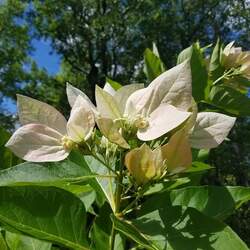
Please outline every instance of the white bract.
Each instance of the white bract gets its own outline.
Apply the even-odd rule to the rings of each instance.
[[[95,107],[84,93],[68,84],[67,89],[69,102],[73,105],[75,99],[80,95],[84,97],[90,104],[96,116],[96,121],[100,130],[106,138],[124,148],[129,148],[129,145],[123,137],[121,133],[121,128],[123,124],[129,125],[124,128],[136,128],[138,138],[143,141],[148,141],[156,139],[169,132],[180,127],[184,124],[189,135],[191,146],[195,148],[212,148],[218,146],[227,136],[235,122],[235,118],[230,117],[219,113],[211,112],[202,112],[197,115],[197,109],[192,97],[191,76],[190,62],[186,61],[178,65],[162,74],[153,81],[148,87],[144,88],[142,84],[133,84],[122,87],[116,91],[108,84],[104,89],[96,86],[96,99],[97,107]]]
[[[235,122],[236,118],[228,116],[223,114],[212,112],[200,112],[197,116],[195,124],[192,130],[192,132],[190,136],[190,141],[191,145],[193,148],[204,149],[208,149],[217,147],[218,145],[222,143],[229,133]]]
[[[249,79],[250,79],[250,51],[242,51],[242,48],[240,47],[234,47],[234,42],[230,42],[224,49],[222,55],[222,62],[223,66],[227,69],[232,68],[239,68],[239,72],[245,77]]]
[[[123,147],[128,148],[129,146],[121,135],[119,130],[123,122],[130,125],[129,127],[137,129],[137,136],[140,140],[147,141],[156,139],[176,128],[187,120],[191,114],[188,110],[190,109],[192,100],[191,89],[191,74],[189,62],[185,62],[164,73],[158,77],[146,88],[141,88],[144,86],[140,84],[133,84],[122,87],[115,92],[113,90],[108,92],[97,86],[96,89],[96,99],[98,115],[97,122],[102,133],[111,141]],[[77,92],[74,98],[72,98],[72,86],[68,84],[68,89],[67,93],[70,93],[69,99],[73,99],[77,97]],[[109,132],[113,131],[114,135]]]
[[[58,161],[67,157],[71,149],[89,138],[95,125],[95,120],[103,135],[110,141],[126,149],[131,147],[123,137],[124,133],[131,132],[136,133],[138,138],[143,141],[148,141],[156,139],[175,129],[177,131],[183,128],[189,139],[192,147],[197,148],[212,148],[217,146],[226,138],[236,119],[222,114],[211,112],[202,112],[197,115],[197,109],[192,98],[191,79],[191,72],[189,63],[187,61],[167,71],[155,79],[148,87],[144,88],[142,84],[133,84],[122,87],[116,91],[110,86],[105,88],[106,91],[97,86],[96,89],[96,98],[97,108],[92,104],[90,100],[83,92],[68,84],[67,87],[67,93],[69,102],[72,107],[70,118],[67,122],[60,112],[49,105],[25,96],[18,95],[18,101],[20,121],[24,125],[15,132],[6,145],[18,156],[25,160],[37,162],[46,161]]]
[[[73,105],[68,123],[63,115],[50,105],[22,95],[18,95],[17,97],[20,121],[23,126],[18,129],[12,136],[7,143],[6,146],[10,148],[16,155],[25,160],[35,162],[42,162],[59,161],[64,159],[68,156],[70,151],[80,143],[88,139],[91,134],[95,124],[94,115],[87,102],[80,96],[77,97]]]

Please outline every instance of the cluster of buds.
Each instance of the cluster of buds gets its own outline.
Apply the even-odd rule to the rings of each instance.
[[[95,147],[93,138],[94,128],[97,125],[101,133],[100,153],[103,147],[113,145],[112,151],[119,150],[125,153],[124,163],[129,173],[138,185],[142,185],[152,180],[162,179],[168,173],[173,174],[184,171],[191,165],[192,159],[191,148],[215,148],[225,139],[235,122],[235,118],[213,112],[198,112],[196,105],[192,97],[192,84],[190,62],[186,61],[158,76],[146,89],[142,84],[131,84],[115,90],[108,84],[102,89],[96,85],[96,107],[83,92],[67,83],[67,94],[69,103],[72,108],[68,122],[59,112],[49,105],[28,97],[18,95],[17,101],[18,103],[20,122],[24,125],[17,130],[6,144],[16,155],[25,160],[35,162],[59,161],[65,159],[72,149],[79,149],[81,145],[88,145],[90,149]]]

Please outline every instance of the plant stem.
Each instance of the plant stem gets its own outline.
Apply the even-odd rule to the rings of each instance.
[[[136,203],[143,195],[147,189],[150,184],[149,183],[145,185],[138,191],[140,192],[138,192],[136,197],[130,204],[129,202],[128,206],[123,209],[122,214],[127,214],[130,210],[131,212],[131,210]]]
[[[123,163],[124,159],[124,155],[122,151],[120,153],[120,162],[119,173],[117,177],[117,181],[115,195],[115,216],[119,216],[120,210],[121,201],[121,197],[123,189],[122,183],[123,179],[123,170],[124,166]],[[110,241],[110,250],[114,250],[114,246],[116,233],[115,231],[114,224],[113,222],[112,227]]]
[[[229,70],[224,72],[224,74],[213,82],[212,85],[214,86],[215,85],[224,78],[230,76],[234,75],[235,74],[231,74],[234,70],[235,69],[231,69]]]

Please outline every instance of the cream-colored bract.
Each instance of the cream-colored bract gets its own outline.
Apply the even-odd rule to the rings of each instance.
[[[87,140],[90,136],[95,124],[94,115],[87,101],[80,96],[78,96],[72,108],[70,117],[68,121],[54,108],[47,104],[25,96],[18,96],[19,115],[24,126],[21,127],[14,133],[6,144],[6,146],[12,150],[17,156],[25,160],[35,162],[42,162],[59,161],[65,159],[68,155],[71,149],[77,145],[81,141]]]
[[[212,112],[202,112],[198,113],[194,127],[190,136],[190,142],[192,147],[195,148],[202,149],[200,148],[207,149],[214,148],[221,144],[225,138],[226,138],[229,133],[235,122],[236,118],[228,116],[223,114]]]
[[[122,118],[122,114],[124,110],[127,99],[133,92],[144,87],[142,84],[132,84],[125,86],[121,87],[118,91],[115,91],[109,84],[108,88],[106,83],[106,88],[102,89],[96,85],[96,99],[97,107],[94,106],[90,99],[85,98],[89,103],[92,109],[95,114],[95,118],[98,126],[102,133],[107,138],[112,142],[118,145],[123,148],[129,148],[128,144],[122,136],[119,131],[120,129],[114,121],[118,119]],[[74,103],[80,92],[81,92],[81,96],[86,96],[86,95],[71,85],[67,83],[67,91],[69,103]]]
[[[66,90],[68,101],[71,107],[73,107],[76,100],[78,96],[80,96],[84,99],[85,99],[92,109],[95,114],[97,112],[96,108],[87,95],[80,90],[68,83],[66,85]]]
[[[24,125],[32,123],[36,123],[43,124],[54,129],[58,131],[62,134],[66,134],[66,129],[65,125],[67,122],[64,116],[52,106],[29,97],[17,94],[17,103],[19,120],[22,125]]]
[[[132,150],[128,153],[126,154],[125,159],[125,165],[129,171],[130,173],[134,178],[137,184],[140,185],[147,183],[149,181],[154,178],[160,177],[161,173],[161,170],[163,166],[163,160],[161,155],[159,152],[160,149],[158,148],[152,151],[148,145],[147,144],[143,144],[140,148],[137,148]]]
[[[222,55],[222,62],[223,66],[227,69],[232,68],[239,68],[239,71],[242,75],[243,76],[249,79],[250,79],[250,51],[242,51],[242,48],[240,47],[234,47],[234,42],[235,41],[231,42],[224,48]]]
[[[37,162],[44,162],[59,161],[64,159],[68,156],[69,152],[64,147],[61,142],[63,136],[64,135],[54,129],[42,124],[30,123],[32,124],[27,124],[21,127],[14,133],[6,144],[6,147],[10,148],[13,153],[24,160],[28,161]]]
[[[109,139],[109,141],[114,143],[118,145],[123,148],[128,149],[130,148],[129,144],[128,144],[119,131],[121,129],[117,125],[112,119],[106,118],[100,118],[96,119],[97,124],[102,134],[106,136],[105,137]]]
[[[158,108],[160,104],[165,103],[172,105],[179,109],[183,111],[187,111],[191,107],[192,99],[192,84],[190,62],[186,61],[178,65],[165,72],[152,81],[147,88],[136,92],[131,95],[128,99],[126,108],[125,113],[129,114],[129,107],[133,107],[140,112],[148,115]]]
[[[116,120],[127,120],[133,126],[138,124],[137,120],[144,121],[145,126],[141,126],[137,127],[138,131],[137,135],[140,140],[146,141],[156,139],[174,129],[186,121],[191,113],[187,111],[191,106],[192,99],[191,78],[191,71],[189,63],[187,61],[158,76],[147,88],[142,88],[143,84],[133,84],[122,87],[115,92],[108,87],[109,93],[97,86],[96,89],[96,97],[97,109],[99,118],[105,118],[110,119],[114,122]],[[120,137],[117,141],[112,138],[119,138],[116,136],[112,136],[111,133],[105,134],[107,129],[103,122],[99,124],[99,129],[103,131],[105,136],[113,142],[121,146],[120,141]],[[67,93],[71,93],[69,97],[69,102],[72,102],[72,93],[77,93],[77,91],[71,90],[67,90]],[[68,84],[67,88],[72,88],[72,86]],[[110,125],[113,123],[107,120],[106,120]],[[104,124],[105,129],[101,128]],[[116,132],[119,130],[112,130]]]
[[[192,102],[191,71],[189,62],[185,61],[185,62],[176,66],[157,77],[147,88],[136,91],[129,97],[126,103],[125,114],[127,116],[141,116],[148,122],[148,126],[144,128],[138,128],[137,136],[140,140],[147,141],[156,139],[176,128],[185,122],[191,114],[188,110],[190,109]]]
[[[129,171],[136,181],[139,186],[146,183],[153,179],[161,178],[164,174],[168,173],[173,174],[181,172],[186,170],[191,165],[192,161],[192,155],[190,146],[188,140],[187,132],[183,129],[178,131],[173,135],[171,137],[168,143],[153,150],[152,151],[148,145],[144,143],[140,148],[136,148],[127,153],[125,159],[125,164]]]
[[[92,108],[95,113],[97,124],[104,136],[114,143],[124,148],[130,148],[128,144],[121,133],[121,125],[124,121],[129,124],[137,130],[137,137],[143,141],[148,141],[156,139],[180,127],[185,123],[185,128],[190,136],[190,141],[193,147],[199,148],[203,146],[206,148],[211,148],[219,145],[226,137],[236,120],[228,116],[217,113],[205,112],[197,117],[197,108],[192,96],[192,84],[190,62],[186,61],[158,76],[148,87],[144,88],[142,84],[133,84],[122,87],[116,91],[110,86],[107,86],[103,89],[96,87],[96,97],[97,109],[86,96],[85,98]],[[86,95],[80,91],[68,84],[67,87],[68,98],[70,103],[74,103],[74,101],[81,92],[81,97]],[[204,127],[200,125],[200,117],[202,116],[209,120],[212,128]],[[195,138],[199,138],[200,144],[199,146]],[[219,118],[211,120],[211,116]],[[219,127],[219,130],[213,129]]]
[[[149,126],[145,129],[138,129],[137,135],[140,140],[144,141],[148,141],[156,139],[160,137],[170,131],[176,128],[188,119],[190,115],[190,112],[183,112],[179,110],[173,106],[165,103],[162,103],[160,106],[149,115],[148,120]]]
[[[185,171],[187,168],[191,166],[192,162],[192,155],[190,143],[188,137],[187,131],[184,129],[182,129],[178,131],[173,135],[172,135],[167,144],[166,144],[161,147],[162,153],[163,154],[165,159],[166,159],[167,168],[168,172],[173,173],[177,173]]]

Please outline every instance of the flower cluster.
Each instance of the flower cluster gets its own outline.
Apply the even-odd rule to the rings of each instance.
[[[35,162],[59,161],[65,159],[72,149],[78,149],[85,145],[90,148],[96,146],[91,138],[95,137],[98,131],[93,128],[97,125],[102,135],[108,140],[109,144],[116,145],[115,149],[125,151],[124,163],[131,175],[138,185],[144,184],[151,180],[163,178],[167,173],[174,174],[183,171],[191,165],[192,159],[191,148],[213,148],[217,146],[225,139],[235,122],[235,118],[226,115],[213,112],[198,112],[196,104],[192,97],[192,86],[191,71],[189,62],[185,61],[162,74],[150,83],[148,87],[144,87],[143,84],[131,84],[115,90],[108,84],[102,89],[96,85],[96,107],[83,92],[67,83],[67,94],[69,103],[72,108],[68,121],[55,109],[49,105],[25,96],[18,95],[17,100],[18,104],[20,121],[23,126],[18,129],[6,144],[16,155],[25,160]]]
[[[223,51],[222,56],[222,62],[223,66],[227,69],[233,68],[238,69],[240,74],[246,78],[250,80],[250,51],[242,51],[242,48],[240,47],[234,47],[234,42],[231,42],[227,45],[226,45]]]

